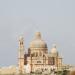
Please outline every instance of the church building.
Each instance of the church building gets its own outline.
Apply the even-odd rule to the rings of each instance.
[[[24,69],[23,70],[24,66],[25,65],[29,64],[30,66],[31,73],[32,72],[34,72],[38,70],[43,70],[41,71],[46,70],[50,70],[51,66],[52,67],[56,69],[63,67],[62,66],[62,57],[59,56],[59,51],[58,53],[57,48],[55,44],[53,46],[51,50],[50,51],[49,53],[48,50],[47,43],[42,39],[41,34],[40,32],[36,32],[34,38],[30,43],[28,50],[28,53],[24,53],[24,49],[25,51],[24,46],[24,39],[22,36],[19,40],[19,66],[21,73]]]

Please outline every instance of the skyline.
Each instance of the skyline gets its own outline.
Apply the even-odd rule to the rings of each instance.
[[[48,46],[49,52],[51,48],[53,43],[55,43],[57,44],[57,48],[59,52],[62,56],[64,60],[63,60],[65,64],[71,64],[75,65],[75,61],[73,57],[75,57],[75,9],[75,1],[73,0],[57,0],[53,1],[47,0],[48,1],[42,0],[41,1],[39,0],[38,1],[32,0],[33,1],[27,0],[28,1],[22,0],[23,1],[17,0],[12,0],[14,1],[6,0],[0,0],[0,66],[11,65],[16,65],[18,60],[17,61],[18,47],[18,39],[20,35],[23,35],[24,37],[25,48],[26,50],[29,46],[30,41],[34,38],[34,33],[38,31],[40,31],[43,39],[45,40]]]

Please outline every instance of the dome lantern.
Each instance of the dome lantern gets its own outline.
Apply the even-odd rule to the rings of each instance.
[[[36,32],[35,35],[35,39],[41,39],[41,33],[40,32]]]

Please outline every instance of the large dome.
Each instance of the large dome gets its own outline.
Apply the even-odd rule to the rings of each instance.
[[[30,42],[30,48],[47,48],[47,45],[44,40],[41,39],[41,33],[40,32],[36,32],[35,35],[35,36],[34,40]]]

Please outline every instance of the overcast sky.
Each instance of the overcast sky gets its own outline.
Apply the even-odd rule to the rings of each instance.
[[[70,64],[75,65],[75,61],[74,56],[75,58],[75,0],[0,0],[0,66],[17,65],[18,59],[18,37],[21,35],[25,36],[24,37],[25,49],[26,51],[29,46],[30,41],[34,38],[34,36],[35,32],[40,31],[42,35],[43,40],[44,39],[48,46],[48,48],[49,52],[52,47],[52,44],[55,43],[57,44],[57,49],[62,57],[63,57],[63,62],[66,64]]]

